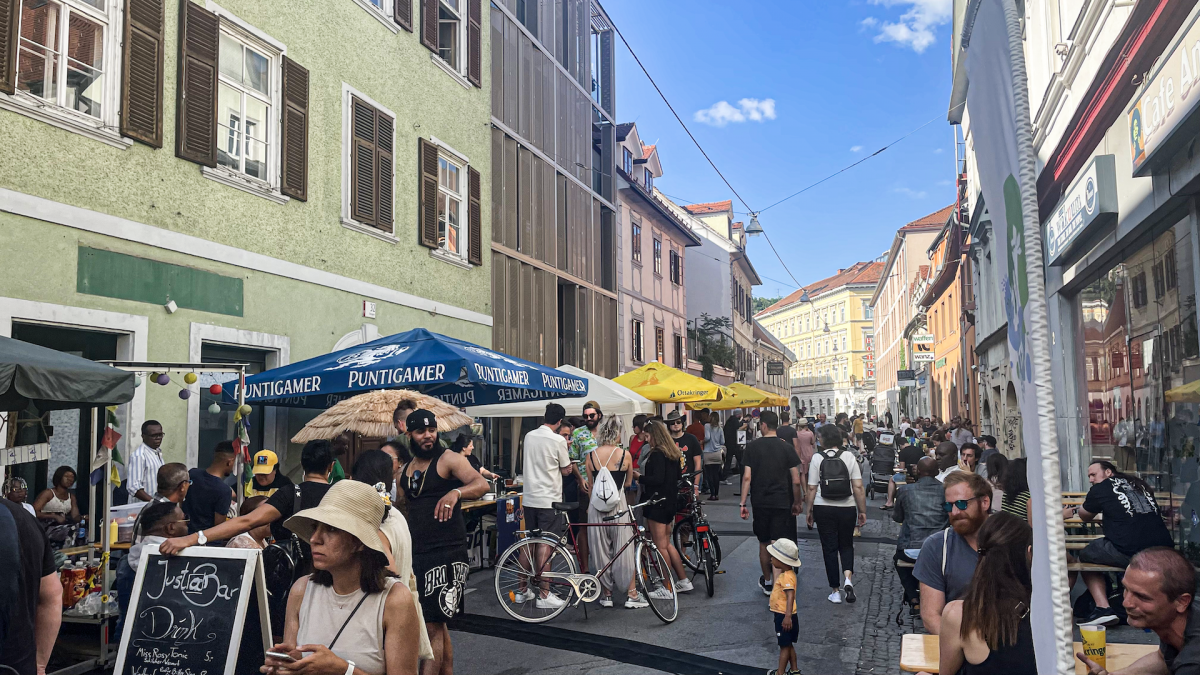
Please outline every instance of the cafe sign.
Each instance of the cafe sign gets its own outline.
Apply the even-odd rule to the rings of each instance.
[[[1046,221],[1045,243],[1047,264],[1054,265],[1064,258],[1064,254],[1074,249],[1076,244],[1087,239],[1079,236],[1091,228],[1101,227],[1114,221],[1117,215],[1117,203],[1115,155],[1101,155],[1096,157],[1086,166],[1060,200],[1057,208]]]
[[[1155,156],[1177,132],[1195,132],[1200,122],[1191,120],[1191,114],[1200,102],[1200,22],[1200,7],[1193,10],[1179,37],[1159,60],[1158,65],[1147,78],[1139,96],[1127,112],[1133,172],[1133,176],[1146,176],[1166,158]]]

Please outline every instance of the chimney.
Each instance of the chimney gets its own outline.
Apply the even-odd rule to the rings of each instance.
[[[838,274],[841,274],[845,272],[845,268],[839,268],[838,270]]]

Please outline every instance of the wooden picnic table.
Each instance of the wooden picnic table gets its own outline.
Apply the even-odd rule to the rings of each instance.
[[[907,634],[902,637],[900,668],[904,672],[937,673],[940,659],[938,635]],[[1107,669],[1111,671],[1127,667],[1140,658],[1158,649],[1158,645],[1115,643],[1109,642],[1107,646]],[[1086,675],[1087,671],[1082,662],[1075,658],[1075,671],[1077,675]],[[1074,642],[1073,653],[1082,652],[1081,642]]]
[[[461,510],[466,511],[493,506],[498,502],[494,499],[490,500],[469,500],[461,503]]]

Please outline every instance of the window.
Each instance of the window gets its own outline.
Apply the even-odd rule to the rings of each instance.
[[[1142,272],[1132,278],[1132,297],[1134,308],[1141,308],[1147,305],[1147,294],[1146,277],[1145,272]]]
[[[635,362],[644,362],[643,330],[643,322],[634,318],[631,322],[631,359]]]
[[[269,53],[261,44],[248,40],[246,36],[236,34],[223,22],[219,45],[219,65],[217,119],[218,125],[217,164],[229,170],[265,182],[273,175],[269,163],[274,151],[272,140],[274,132],[272,120],[277,119],[272,106],[273,76],[278,55]]]
[[[683,257],[677,252],[671,249],[670,254],[670,265],[669,269],[671,282],[677,285],[683,285]]]
[[[633,262],[640,264],[642,260],[641,245],[641,235],[642,229],[640,223],[635,220],[631,220],[631,258]]]
[[[868,301],[864,300],[862,301],[863,315],[864,319],[873,319],[873,310]]]
[[[653,175],[649,169],[644,169],[644,184],[647,192],[653,192]]]
[[[1153,265],[1152,271],[1153,273],[1153,281],[1156,300],[1160,299],[1166,293],[1166,287],[1164,269],[1164,264],[1160,262]]]
[[[685,356],[683,335],[678,334],[673,334],[674,367],[680,369],[684,369],[686,365],[685,362]]]
[[[439,152],[438,161],[438,244],[439,248],[453,255],[461,257],[465,255],[467,243],[462,229],[465,197],[463,187],[463,169],[457,162]]]
[[[660,239],[656,238],[653,241],[653,270],[656,275],[661,276],[662,274],[662,243]]]
[[[15,90],[66,111],[85,121],[115,124],[116,112],[112,94],[115,77],[106,77],[114,67],[105,57],[113,42],[119,39],[118,32],[109,29],[116,0],[25,0],[14,4],[20,7]]]
[[[660,327],[655,327],[655,352],[657,361],[665,364],[665,342],[664,329]]]
[[[627,175],[632,176],[633,162],[633,157],[631,151],[627,147],[623,149],[623,170]]]
[[[394,114],[346,87],[344,146],[343,154],[343,225],[377,235],[382,232],[387,239],[393,239],[394,179],[393,149],[394,135]],[[436,236],[436,221],[433,216],[425,225],[431,230],[430,238]],[[436,182],[436,162],[429,170]],[[430,144],[431,152],[436,152],[436,147]]]
[[[1174,251],[1170,251],[1166,257],[1164,262],[1165,274],[1165,287],[1169,290],[1176,288],[1177,284],[1177,272]]]
[[[847,349],[847,338],[844,334],[842,337],[842,349],[845,350]]]
[[[463,61],[461,32],[463,23],[462,16],[463,5],[467,0],[439,0],[438,7],[438,19],[437,52],[439,57],[455,71],[461,71]]]

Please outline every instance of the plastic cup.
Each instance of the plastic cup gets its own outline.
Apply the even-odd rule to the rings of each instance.
[[[1102,625],[1085,625],[1080,627],[1082,647],[1085,656],[1106,670],[1106,628]]]

